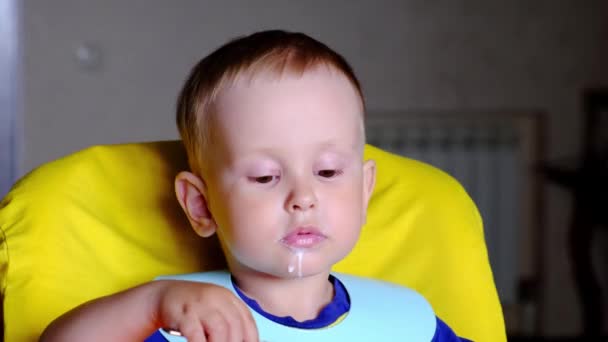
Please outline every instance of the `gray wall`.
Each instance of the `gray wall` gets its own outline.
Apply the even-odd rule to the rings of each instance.
[[[15,180],[19,163],[17,159],[20,152],[15,144],[17,137],[21,138],[18,119],[22,119],[20,103],[21,71],[19,46],[20,42],[18,30],[20,26],[17,0],[5,0],[0,2],[0,199],[6,194]]]
[[[607,54],[606,2],[573,0],[547,1],[422,0],[398,1],[284,1],[278,0],[248,1],[86,1],[68,0],[40,1],[24,1],[25,103],[22,173],[44,162],[93,144],[177,138],[173,122],[173,108],[177,91],[190,68],[199,58],[229,38],[263,28],[281,28],[305,31],[335,48],[350,60],[362,80],[370,110],[535,108],[549,111],[548,156],[552,158],[573,155],[579,150],[580,128],[579,91],[583,86],[608,82]],[[550,186],[547,193],[549,216],[545,236],[546,285],[542,292],[547,305],[543,315],[543,330],[550,334],[568,334],[577,332],[580,324],[566,257],[565,222],[568,218],[569,198],[565,192]],[[88,44],[99,52],[99,61],[88,66],[78,63],[74,53],[81,44]]]

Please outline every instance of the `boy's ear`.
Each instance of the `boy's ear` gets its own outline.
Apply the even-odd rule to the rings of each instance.
[[[376,164],[374,160],[368,160],[364,162],[363,169],[363,199],[364,203],[363,204],[363,214],[365,219],[369,202],[375,186],[376,178]]]
[[[207,206],[207,190],[206,185],[202,179],[190,172],[183,171],[178,174],[175,179],[175,192],[179,203],[187,216],[192,227],[197,234],[202,237],[209,237],[215,233],[217,226]]]

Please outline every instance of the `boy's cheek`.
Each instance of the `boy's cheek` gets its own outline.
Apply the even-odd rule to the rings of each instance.
[[[335,197],[342,201],[346,204],[350,203],[352,206],[356,202],[360,202],[359,199],[363,198],[363,190],[362,181],[353,180],[353,181],[342,184],[339,188],[336,189],[335,193]]]
[[[337,192],[326,198],[326,200],[321,202],[321,207],[331,215],[341,217],[342,219],[359,217],[358,213],[364,210],[363,205],[363,200],[361,191],[357,191],[357,186],[351,186],[339,192]]]

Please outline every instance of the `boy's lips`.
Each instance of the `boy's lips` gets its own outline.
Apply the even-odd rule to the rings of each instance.
[[[323,234],[315,227],[310,227],[299,227],[295,229],[282,238],[280,241],[282,243],[288,247],[293,248],[310,248],[315,246],[324,241],[327,237]]]

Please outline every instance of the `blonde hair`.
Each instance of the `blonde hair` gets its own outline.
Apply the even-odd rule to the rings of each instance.
[[[354,87],[364,106],[364,100],[360,84],[350,66],[344,58],[324,44],[302,33],[296,33],[277,30],[259,32],[233,40],[222,46],[198,62],[191,71],[178,97],[176,116],[177,125],[187,154],[191,170],[198,175],[202,172],[204,153],[211,141],[210,122],[215,100],[219,92],[234,82],[241,75],[248,74],[252,77],[263,72],[281,76],[287,71],[300,75],[307,71],[320,66],[326,66],[344,75]]]

